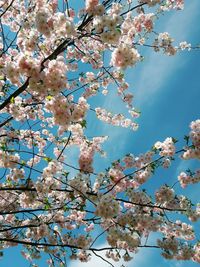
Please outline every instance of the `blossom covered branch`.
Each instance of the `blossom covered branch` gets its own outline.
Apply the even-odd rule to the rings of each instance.
[[[169,168],[173,160],[180,156],[182,160],[195,159],[200,160],[200,120],[193,121],[190,125],[190,133],[185,138],[185,145],[178,148],[174,138],[168,137],[162,142],[156,142],[148,152],[136,156],[129,154],[111,164],[107,169],[100,172],[95,169],[95,154],[106,155],[103,146],[108,136],[88,136],[88,114],[94,113],[97,119],[109,124],[137,130],[138,126],[137,119],[141,114],[133,105],[133,95],[126,80],[125,69],[133,67],[143,61],[142,50],[146,48],[172,56],[184,50],[198,49],[199,45],[192,45],[184,41],[177,45],[168,32],[156,32],[154,28],[160,16],[171,10],[182,10],[184,5],[183,0],[140,0],[136,1],[94,0],[87,0],[77,6],[71,1],[44,0],[12,1],[0,1],[0,133],[0,179],[0,250],[19,245],[22,249],[22,255],[32,263],[45,253],[49,255],[48,266],[66,266],[66,258],[77,259],[83,262],[89,261],[92,254],[111,265],[110,260],[119,261],[121,256],[126,261],[130,261],[135,253],[142,247],[160,249],[164,258],[200,262],[200,246],[192,224],[200,218],[200,204],[193,205],[187,197],[179,194],[175,190],[175,186],[163,185],[150,195],[141,187],[161,168]],[[110,90],[115,90],[128,112],[124,114],[118,114],[97,105],[98,101],[91,101],[99,96],[106,97]],[[177,178],[182,188],[200,182],[200,170],[180,172]],[[148,244],[142,240],[155,231],[160,236],[155,245]],[[68,152],[73,147],[77,147],[79,151],[78,158],[69,164]],[[96,244],[100,237],[104,237],[108,245],[100,249]],[[105,258],[97,253],[105,250]]]

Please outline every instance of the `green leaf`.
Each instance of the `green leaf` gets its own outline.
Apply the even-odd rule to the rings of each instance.
[[[172,140],[174,144],[178,142],[178,140],[172,137]]]
[[[69,210],[70,209],[66,206],[64,206],[63,209],[65,212]]]
[[[0,148],[1,148],[1,150],[5,151],[7,148],[8,147],[4,144],[2,144]]]
[[[152,146],[151,151],[155,152],[156,154],[159,150],[154,146]]]
[[[48,157],[44,157],[44,160],[48,162],[48,163],[52,161],[52,159]]]
[[[21,165],[25,166],[26,164],[26,163],[23,159],[21,162]]]
[[[84,211],[84,206],[81,205],[80,207],[80,211]]]
[[[119,26],[115,29],[120,33],[121,33],[121,30]]]
[[[48,198],[45,198],[44,201],[45,204],[44,209],[47,210],[51,208],[51,204],[49,202]]]
[[[49,95],[50,96],[45,97],[47,98],[45,99],[50,101],[53,97]]]
[[[14,104],[15,102],[15,98],[13,96],[10,101],[10,103]]]
[[[45,210],[49,210],[51,208],[50,204],[45,204],[44,208]]]
[[[111,178],[109,179],[114,180],[114,177],[112,176],[109,177]]]
[[[124,74],[125,73],[121,72],[120,71],[119,76],[121,79],[124,78]]]
[[[82,128],[87,128],[86,125],[87,127],[87,123],[86,120],[82,120],[80,123],[80,126],[81,124]]]

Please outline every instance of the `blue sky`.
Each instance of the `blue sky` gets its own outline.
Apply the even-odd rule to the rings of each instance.
[[[200,69],[199,65],[200,59],[200,51],[182,52],[173,57],[169,57],[160,53],[156,54],[149,48],[143,50],[144,62],[140,63],[133,69],[128,69],[126,73],[131,90],[135,94],[134,104],[142,113],[140,118],[138,119],[139,127],[138,131],[134,132],[124,128],[115,127],[93,120],[88,125],[91,135],[108,135],[109,139],[104,146],[107,153],[107,158],[99,159],[98,157],[95,165],[97,169],[102,170],[109,165],[111,161],[122,157],[127,153],[139,154],[144,152],[151,148],[154,143],[159,140],[162,141],[168,136],[172,136],[180,140],[189,132],[189,124],[192,120],[196,120],[200,114],[199,101],[200,97],[199,82]],[[160,19],[156,25],[156,29],[161,32],[168,31],[175,40],[182,41],[186,40],[194,45],[200,42],[200,31],[199,20],[200,0],[185,0],[185,10],[178,12],[171,12]],[[142,250],[135,256],[133,261],[126,265],[130,267],[147,267],[151,266],[158,267],[195,267],[199,265],[191,262],[185,262],[165,261],[160,255],[159,251],[151,249]],[[179,172],[185,170],[189,167],[193,168],[197,167],[197,161],[192,161],[184,162],[176,161],[169,170],[165,171],[159,170],[153,178],[146,184],[151,192],[163,183],[173,184],[176,179]],[[116,95],[114,88],[110,88],[108,97],[90,103],[96,107],[100,103],[106,108],[118,113],[125,110],[124,106]],[[3,258],[0,262],[0,267],[13,266],[28,267],[29,263],[22,258],[18,249],[7,249]],[[97,258],[93,258],[92,261],[85,264],[77,262],[69,263],[69,267],[103,267],[107,265]],[[199,199],[200,186],[192,187],[178,191],[182,194],[186,194],[196,203]],[[77,155],[77,150],[69,151],[67,153],[69,159],[68,163],[73,162]],[[150,242],[154,242],[157,236],[152,236]],[[42,260],[40,267],[47,266]],[[93,114],[89,118],[93,119]],[[121,265],[113,264],[117,267]],[[103,243],[98,245],[103,246]]]
[[[144,62],[139,64],[133,69],[126,70],[127,79],[134,94],[134,104],[142,113],[138,121],[139,125],[138,131],[133,132],[128,129],[116,127],[99,122],[98,124],[92,121],[91,128],[94,133],[98,132],[99,135],[108,135],[109,138],[105,145],[107,154],[107,158],[97,162],[95,167],[100,168],[108,165],[110,161],[120,158],[127,153],[139,154],[148,150],[158,140],[163,141],[167,136],[172,136],[180,140],[177,146],[181,147],[183,136],[189,132],[189,125],[192,120],[198,119],[200,114],[199,103],[199,75],[200,69],[199,65],[200,55],[199,51],[193,51],[189,52],[185,51],[179,53],[174,57],[170,57],[159,53],[155,53],[148,48],[143,50]],[[194,45],[199,42],[200,34],[200,27],[198,27],[200,4],[199,0],[185,1],[185,10],[178,12],[173,11],[161,18],[156,25],[156,29],[161,32],[168,31],[173,38],[179,42],[186,40]],[[134,258],[132,262],[126,264],[126,266],[132,267],[145,267],[150,266],[161,267],[194,267],[199,265],[197,263],[189,262],[166,261],[160,256],[160,252],[154,249],[142,249]],[[151,191],[155,190],[159,185],[166,183],[172,185],[177,179],[178,172],[185,170],[190,167],[195,169],[199,164],[195,161],[182,161],[177,160],[168,171],[159,170],[155,176],[148,182],[147,187]],[[104,107],[116,113],[125,111],[124,106],[116,95],[114,87],[102,103]],[[97,258],[93,258],[91,262],[84,264],[77,261],[71,263],[69,267],[106,267],[107,265]],[[183,190],[176,188],[180,194],[186,194],[195,202],[199,201],[199,186],[194,188],[189,186],[187,189]],[[152,244],[156,241],[156,235],[152,235],[151,240]],[[120,264],[113,263],[116,267],[120,266]],[[97,103],[93,102],[94,107]],[[98,245],[103,246],[103,243]]]

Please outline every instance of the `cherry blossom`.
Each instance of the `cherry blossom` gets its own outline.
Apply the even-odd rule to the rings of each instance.
[[[48,255],[47,263],[49,267],[65,266],[68,259],[89,262],[92,256],[98,256],[112,266],[111,260],[117,262],[121,259],[126,262],[132,260],[141,247],[153,247],[159,250],[164,258],[168,259],[200,261],[200,247],[193,224],[200,219],[200,204],[191,202],[186,196],[177,193],[186,187],[200,182],[200,170],[182,169],[176,178],[179,183],[171,184],[173,177],[169,178],[169,184],[161,185],[150,194],[144,187],[154,179],[154,174],[161,168],[170,168],[174,160],[178,158],[182,161],[200,158],[200,120],[196,119],[190,123],[190,131],[180,145],[174,137],[168,137],[162,141],[156,141],[153,146],[139,154],[128,154],[110,163],[106,158],[106,142],[109,136],[90,135],[94,119],[116,126],[136,131],[140,125],[137,120],[141,113],[135,106],[134,88],[128,83],[126,70],[143,63],[144,49],[150,49],[173,57],[184,50],[192,51],[200,46],[195,46],[184,40],[178,42],[164,28],[156,33],[156,26],[161,15],[172,10],[181,10],[184,6],[184,0],[139,0],[135,1],[87,0],[79,4],[79,11],[75,7],[73,1],[41,0],[11,1],[0,1],[0,16],[1,22],[0,43],[0,167],[2,171],[0,186],[1,195],[0,204],[0,251],[19,245],[23,257],[33,266],[37,267],[35,261]],[[121,113],[113,103],[107,108],[98,100],[113,94],[120,98],[125,109]],[[155,245],[149,245],[148,237],[155,232],[160,235]],[[104,170],[98,162],[99,155],[106,161],[108,165]],[[102,235],[107,245],[103,248],[99,248],[97,243]],[[98,255],[101,250],[105,252],[105,259]],[[179,219],[172,215],[169,221],[168,214],[176,213]],[[124,139],[123,134],[119,139]]]

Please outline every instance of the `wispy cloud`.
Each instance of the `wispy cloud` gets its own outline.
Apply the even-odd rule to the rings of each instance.
[[[127,71],[128,81],[130,84],[130,88],[135,88],[135,106],[144,111],[146,104],[152,104],[155,100],[157,101],[164,90],[170,90],[170,80],[174,73],[181,71],[181,68],[188,63],[188,57],[184,57],[180,54],[172,57],[151,51],[153,50],[147,48],[145,55],[145,63],[140,63],[140,67],[133,70],[132,69]],[[176,12],[172,15],[166,16],[167,19],[161,20],[162,21],[159,25],[159,30],[163,32],[167,31],[179,41],[183,41],[189,39],[193,33],[192,31],[195,21],[198,17],[199,4],[198,0],[191,1],[186,1],[186,7],[184,11]],[[117,127],[111,127],[103,123],[96,128],[100,128],[103,133],[109,136],[109,141],[106,142],[106,149],[108,154],[118,154],[119,150],[122,154],[126,149],[128,140],[134,140],[134,134],[129,130]],[[121,112],[123,110],[123,104],[120,99],[116,95],[116,91],[112,87],[109,94],[105,99],[103,106],[109,110]]]
[[[142,105],[147,102],[151,102],[159,96],[159,91],[165,87],[167,83],[170,83],[170,76],[181,69],[187,63],[188,59],[187,57],[182,57],[178,55],[171,57],[165,55],[161,55],[161,53],[156,54],[151,50],[145,54],[145,63],[142,72],[138,71],[134,77],[138,77],[135,82],[136,88],[135,98],[137,104]],[[185,10],[180,12],[181,13],[176,12],[161,23],[159,25],[159,29],[162,33],[166,31],[179,42],[192,38],[193,31],[195,30],[194,24],[198,17],[199,1],[186,1],[186,6]]]
[[[149,266],[149,262],[154,262],[155,255],[155,251],[148,248],[141,248],[138,253],[134,254],[132,254],[133,258],[130,262],[126,262],[124,266],[131,267],[145,267]],[[71,261],[69,267],[107,267],[110,265],[109,264],[105,262],[100,258],[94,255],[92,255],[92,257],[90,261],[86,263],[82,263],[79,261]],[[121,267],[124,262],[122,259],[118,262],[115,262],[105,257],[105,253],[103,252],[98,252],[98,256],[99,255],[114,265],[114,267]],[[148,244],[155,243],[157,238],[158,238],[158,235],[154,233],[154,235],[153,233],[149,239],[149,240]],[[100,248],[107,247],[107,243],[103,243],[96,248]],[[155,265],[154,263],[154,267],[157,267],[156,263]]]
[[[172,57],[163,56],[159,54],[153,53],[149,50],[146,54],[146,58],[142,72],[137,69],[136,68],[134,76],[138,77],[134,82],[134,86],[136,89],[135,97],[137,106],[138,104],[144,108],[146,103],[150,102],[154,102],[154,99],[159,99],[160,94],[164,87],[169,91],[170,82],[170,78],[181,69],[183,65],[188,63],[188,59],[179,55]],[[189,40],[193,32],[193,28],[198,24],[194,22],[198,19],[198,15],[200,4],[199,0],[195,0],[193,1],[186,1],[187,7],[184,12],[180,12],[180,15],[176,13],[170,17],[170,19],[164,21],[161,26],[163,32],[168,31],[179,41]],[[163,261],[158,251],[156,251],[141,249],[138,254],[134,255],[134,259],[126,265],[130,267],[165,266],[172,266],[178,267],[187,266],[194,266],[193,263],[182,264],[181,262],[172,263]],[[118,157],[120,151],[127,148],[130,137],[128,131],[116,127],[116,131],[111,127],[101,124],[103,125],[96,127],[97,133],[100,126],[101,128],[101,132],[105,132],[106,135],[109,135],[112,142],[107,143],[106,148],[108,154],[112,151]],[[92,259],[87,263],[82,263],[78,261],[72,261],[69,263],[69,267],[108,267],[108,264],[93,255]],[[107,107],[113,108],[113,97],[114,91],[112,91],[109,97],[105,99],[104,106]],[[176,175],[181,171],[188,168],[191,164],[188,162],[182,162],[177,168]],[[133,85],[131,71],[128,71],[130,85]],[[121,107],[120,102],[114,102],[115,109]],[[117,262],[111,263],[116,267],[121,266],[122,262],[116,263]],[[99,253],[100,255],[104,257],[104,253]],[[105,246],[103,243],[99,248]]]

